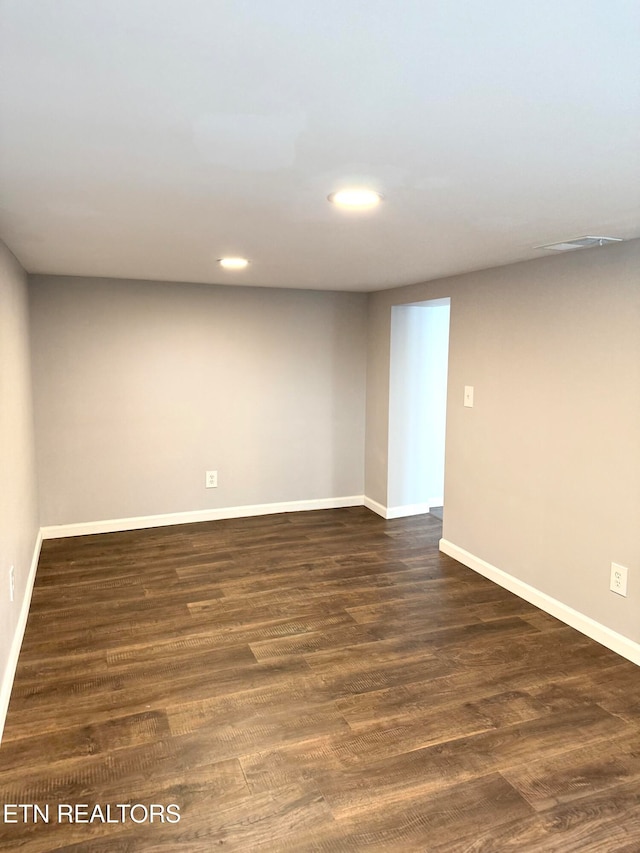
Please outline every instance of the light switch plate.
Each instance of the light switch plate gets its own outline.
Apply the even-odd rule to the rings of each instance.
[[[473,407],[474,403],[474,386],[465,386],[464,393],[464,407]]]

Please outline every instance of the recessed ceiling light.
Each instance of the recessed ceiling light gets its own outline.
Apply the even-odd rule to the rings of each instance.
[[[332,193],[327,197],[330,202],[342,207],[354,209],[361,209],[374,207],[380,203],[383,198],[381,194],[373,190],[365,188],[346,188]]]
[[[228,270],[239,270],[244,269],[248,266],[249,262],[246,258],[238,257],[224,257],[217,260],[220,266]]]

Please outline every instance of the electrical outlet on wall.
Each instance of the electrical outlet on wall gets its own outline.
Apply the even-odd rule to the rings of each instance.
[[[218,472],[214,470],[212,471],[206,471],[206,475],[205,482],[206,488],[217,488],[218,484]]]
[[[9,585],[10,601],[13,602],[15,597],[15,567],[12,565],[9,572]]]
[[[610,591],[626,597],[627,595],[628,568],[615,563],[611,563],[610,586]]]

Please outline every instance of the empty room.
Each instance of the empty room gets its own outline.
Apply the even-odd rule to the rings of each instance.
[[[398,2],[278,0],[263,4],[191,0],[3,0],[0,14],[0,851],[98,853],[242,851],[440,853],[636,853],[640,848],[640,9],[634,2]]]

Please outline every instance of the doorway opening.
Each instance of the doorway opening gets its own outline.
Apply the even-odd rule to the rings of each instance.
[[[444,510],[445,439],[450,309],[450,298],[445,298],[392,307],[391,328],[389,422],[387,506],[387,517],[392,518],[430,512],[442,518]]]

